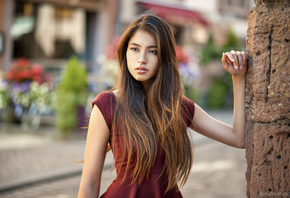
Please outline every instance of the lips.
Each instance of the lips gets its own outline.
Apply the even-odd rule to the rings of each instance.
[[[145,73],[149,71],[147,68],[140,66],[134,69],[138,72],[137,73],[141,74]]]

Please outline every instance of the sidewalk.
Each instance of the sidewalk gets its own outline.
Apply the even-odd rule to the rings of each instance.
[[[16,126],[10,126],[10,131],[1,131],[0,134],[0,192],[9,190],[11,188],[19,187],[57,177],[61,175],[65,175],[80,174],[82,169],[82,164],[75,161],[83,160],[85,146],[85,140],[86,136],[85,132],[80,132],[68,140],[64,141],[55,141],[52,137],[55,132],[54,127],[43,127],[34,132],[22,132],[20,128]]]
[[[0,197],[7,198],[27,197],[31,198],[35,197],[68,198],[77,197],[78,188],[82,167],[82,163],[75,163],[75,161],[82,160],[84,156],[86,133],[82,132],[76,133],[69,140],[63,141],[54,141],[50,138],[55,131],[54,127],[43,127],[36,132],[32,133],[21,132],[17,125],[4,132],[0,131]],[[193,136],[195,146],[194,149],[194,162],[190,177],[181,192],[185,198],[195,197],[200,198],[245,198],[246,184],[245,176],[246,166],[244,150],[232,148],[194,133]],[[105,163],[105,169],[103,175],[101,192],[105,191],[114,178],[115,174],[114,170],[110,171],[112,164],[112,155],[109,153]],[[228,112],[211,112],[210,114],[216,118],[231,124],[231,114]],[[21,187],[13,190],[14,187]]]

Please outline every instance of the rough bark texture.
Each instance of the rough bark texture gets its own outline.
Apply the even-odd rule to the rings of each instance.
[[[289,91],[290,77],[290,9],[289,0],[255,0],[256,6],[249,14],[248,19],[248,30],[247,49],[249,56],[249,67],[246,79],[246,108],[247,116],[246,139],[246,155],[248,167],[246,175],[247,183],[247,197],[290,197],[290,95]]]

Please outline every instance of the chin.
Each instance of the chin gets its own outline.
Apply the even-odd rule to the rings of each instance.
[[[144,82],[148,80],[146,77],[146,79],[144,78],[136,78],[134,79],[140,82]]]
[[[147,77],[143,76],[134,76],[134,79],[138,81],[143,82],[149,80]]]

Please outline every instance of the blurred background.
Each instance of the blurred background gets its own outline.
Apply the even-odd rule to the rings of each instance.
[[[91,110],[91,103],[98,93],[114,87],[118,71],[115,49],[119,39],[125,28],[138,16],[150,13],[161,17],[169,23],[175,35],[177,46],[176,50],[180,71],[185,89],[185,94],[215,117],[231,124],[233,98],[231,77],[223,70],[220,60],[222,52],[230,50],[245,50],[245,43],[247,35],[247,15],[254,6],[254,0],[95,0],[0,0],[0,167],[0,197],[76,197],[81,173],[82,164],[75,162],[83,159],[88,118]],[[196,158],[189,184],[185,186],[184,197],[245,197],[245,166],[244,151],[229,148],[193,133],[195,145]],[[109,172],[113,158],[109,154],[105,164],[105,171]],[[223,187],[232,176],[233,180],[228,185],[233,186],[225,191]],[[113,173],[104,179],[109,185]],[[213,177],[212,172],[219,172],[218,176]],[[101,189],[105,190],[106,182]]]

